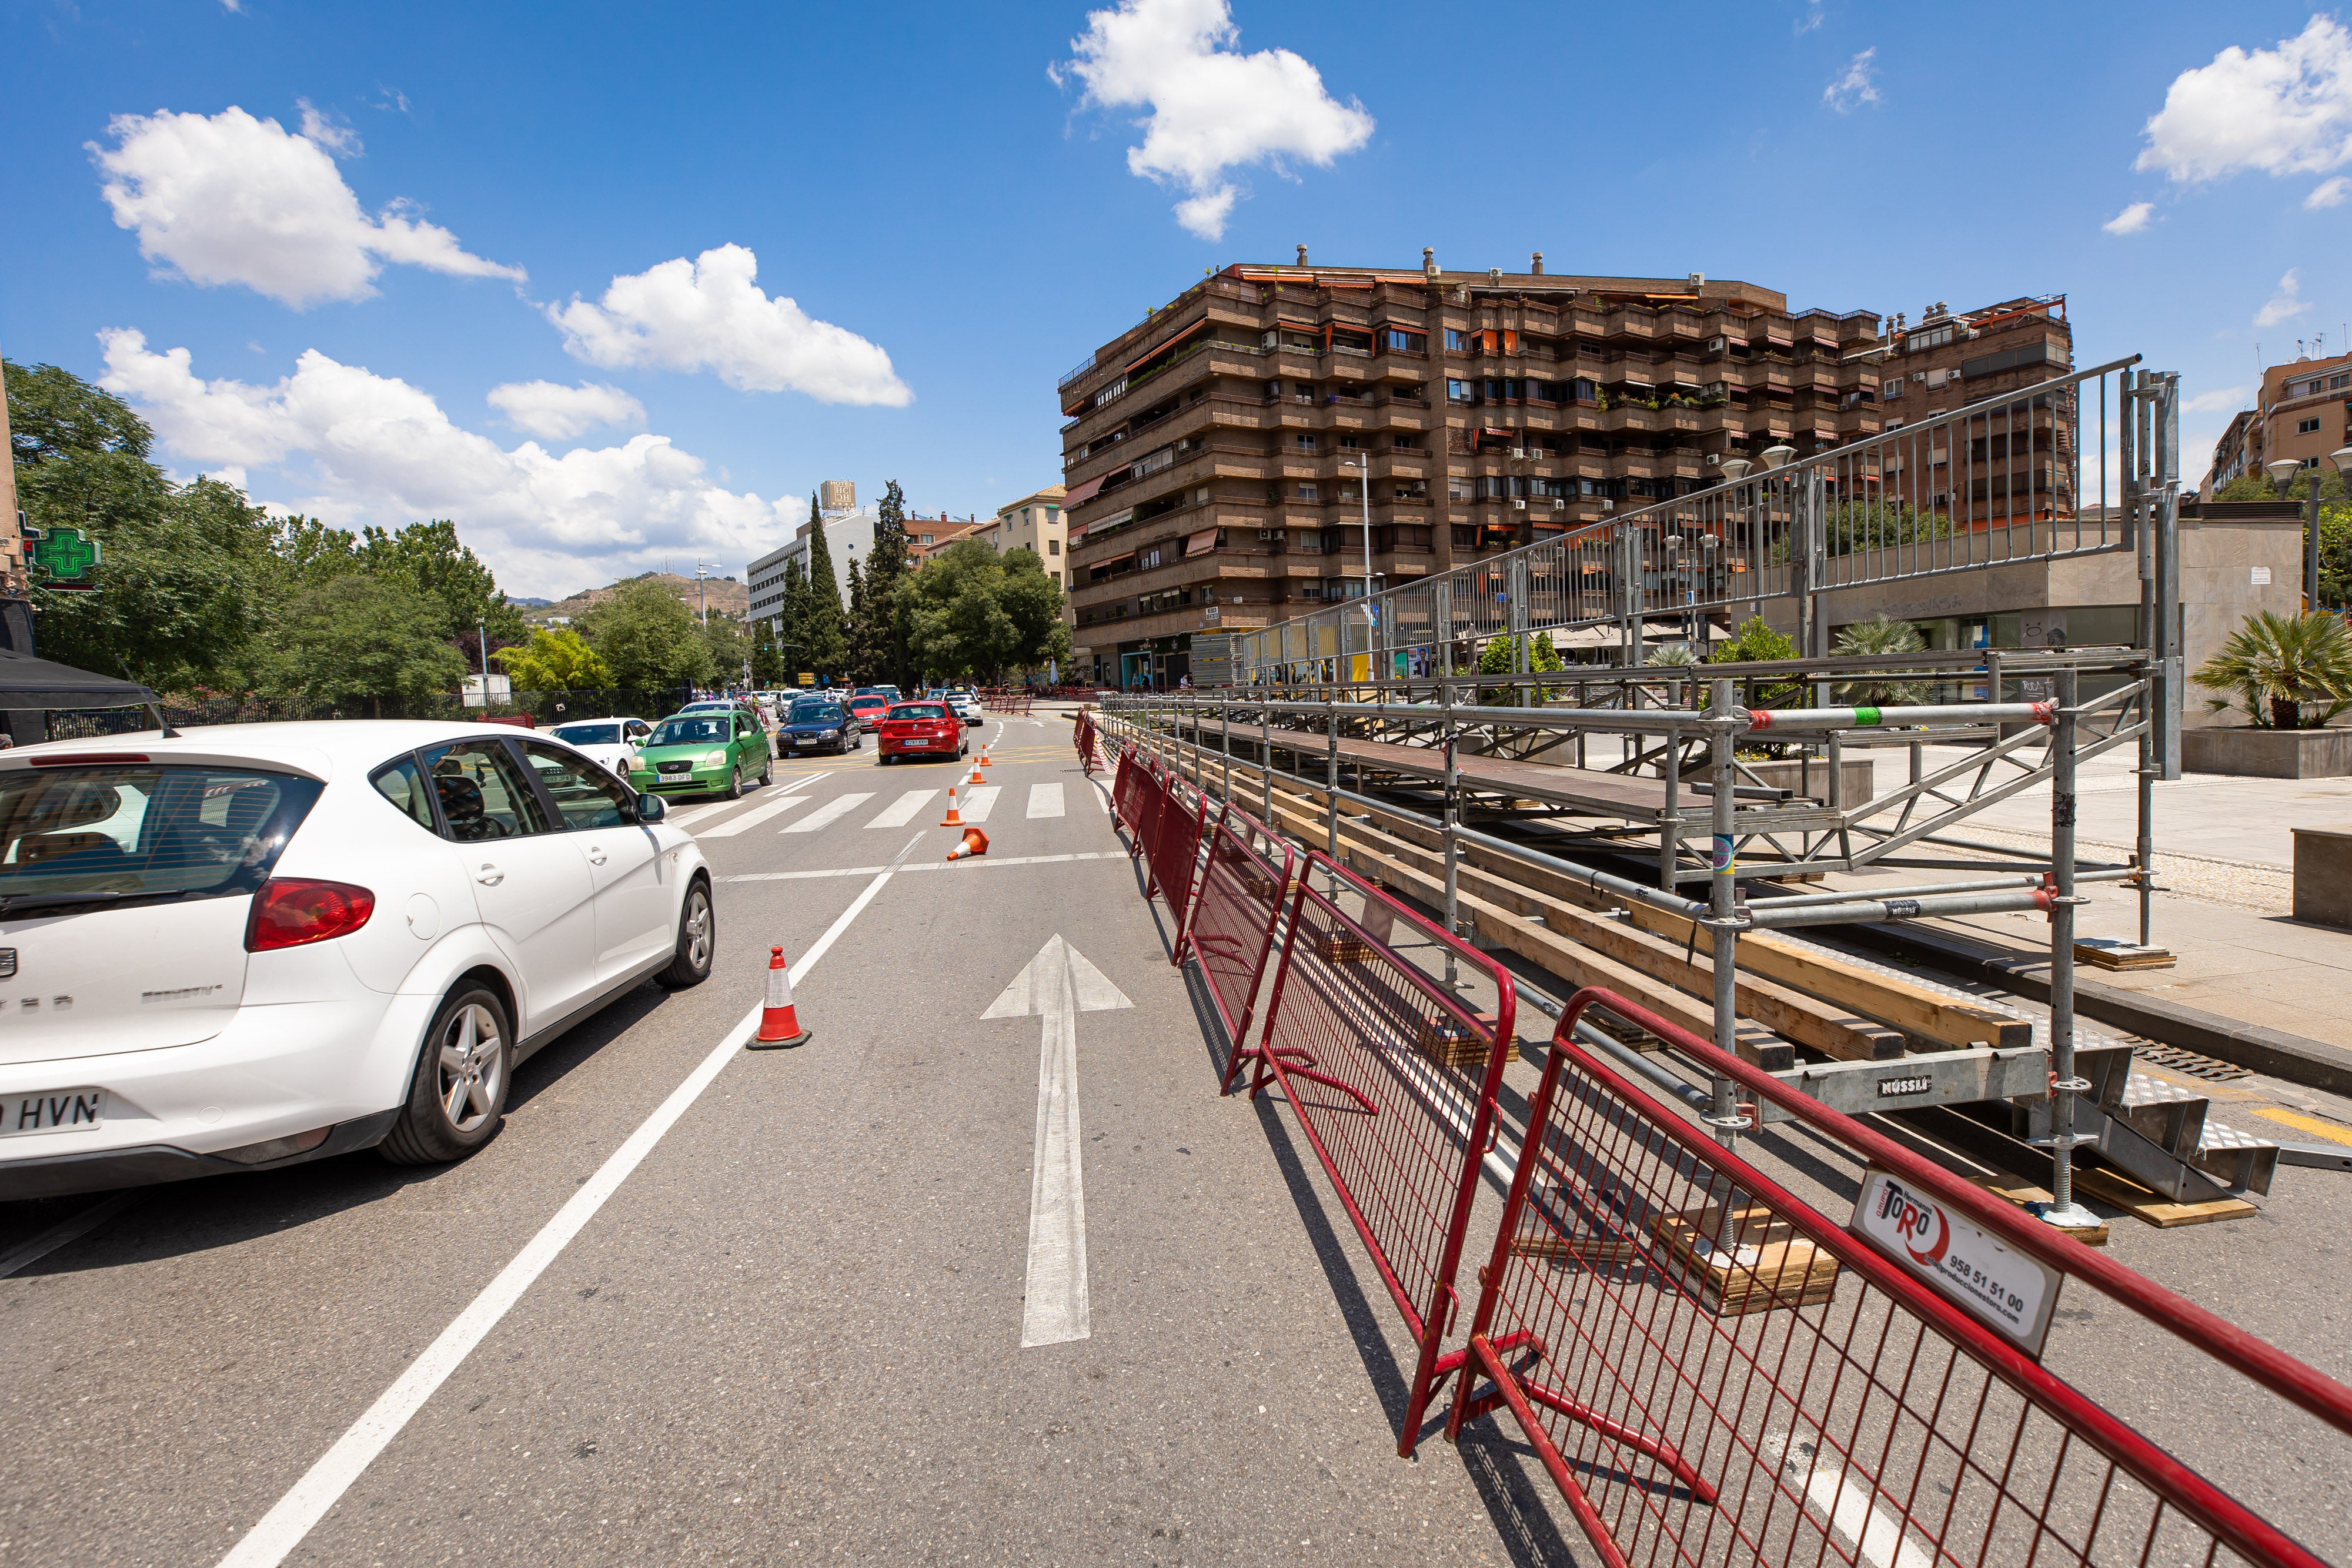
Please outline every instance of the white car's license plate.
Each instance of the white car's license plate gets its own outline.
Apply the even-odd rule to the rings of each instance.
[[[0,1101],[0,1136],[78,1128],[95,1128],[103,1124],[107,1094],[102,1089],[79,1088],[26,1095],[11,1095]]]

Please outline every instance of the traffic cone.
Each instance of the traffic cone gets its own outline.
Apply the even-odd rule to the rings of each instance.
[[[792,997],[789,967],[780,946],[772,946],[765,1003],[759,1030],[748,1047],[751,1049],[773,1049],[797,1047],[809,1041],[814,1032],[800,1027]]]
[[[984,855],[989,848],[989,841],[985,834],[977,827],[968,826],[965,830],[963,842],[946,856],[947,861],[953,861],[971,856]]]
[[[982,769],[989,764],[984,747],[982,753],[975,762],[969,776],[968,782],[977,784],[985,782]]]
[[[940,825],[945,827],[964,827],[956,804],[955,785],[950,783],[948,789],[949,802],[946,816]]]

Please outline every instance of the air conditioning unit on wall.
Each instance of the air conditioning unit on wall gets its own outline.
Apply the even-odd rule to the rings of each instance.
[[[1512,506],[1515,510],[1526,510],[1528,507],[1527,500],[1523,497],[1515,497],[1512,502]]]

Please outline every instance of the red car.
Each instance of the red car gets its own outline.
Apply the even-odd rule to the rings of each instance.
[[[852,697],[845,706],[857,719],[862,729],[873,730],[878,727],[890,706],[887,698],[870,695]]]
[[[879,762],[886,764],[901,758],[922,755],[961,758],[966,754],[965,727],[960,717],[940,702],[914,702],[891,705],[877,728]]]

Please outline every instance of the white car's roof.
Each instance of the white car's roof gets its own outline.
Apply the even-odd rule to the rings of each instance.
[[[35,767],[37,758],[87,757],[113,758],[133,757],[160,761],[232,766],[269,765],[324,780],[331,779],[339,768],[366,771],[404,752],[463,738],[517,734],[520,726],[430,720],[319,720],[185,727],[169,739],[153,731],[47,742],[0,751],[0,770]]]

